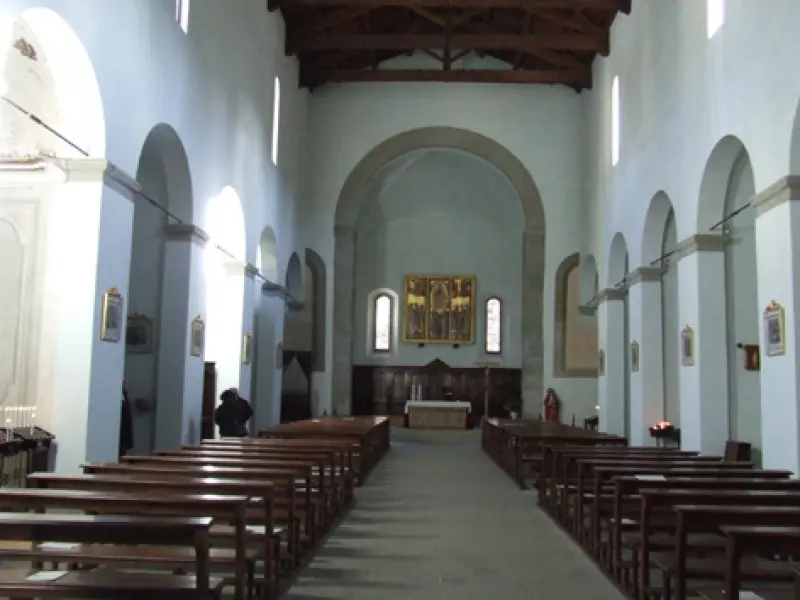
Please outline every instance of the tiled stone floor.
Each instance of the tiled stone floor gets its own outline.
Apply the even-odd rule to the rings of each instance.
[[[372,474],[366,485],[357,490],[358,504],[330,538],[285,597],[289,600],[429,600],[447,598],[468,600],[619,600],[623,597],[582,552],[536,507],[534,494],[521,492],[480,450],[479,432],[428,432],[394,429],[392,450]]]

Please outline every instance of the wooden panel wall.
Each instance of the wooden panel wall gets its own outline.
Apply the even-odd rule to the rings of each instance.
[[[353,366],[352,403],[353,415],[403,415],[406,401],[411,398],[411,387],[413,383],[423,385],[423,399],[444,400],[448,389],[452,394],[452,400],[471,402],[473,420],[480,420],[484,412],[485,373],[483,368],[451,368],[439,360],[425,366],[392,366],[358,365]],[[510,402],[521,400],[521,369],[491,369],[489,379],[490,401],[489,417],[508,417],[508,412],[505,407]]]

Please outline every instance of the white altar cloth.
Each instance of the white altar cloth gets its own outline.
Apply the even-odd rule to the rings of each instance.
[[[469,414],[471,411],[471,403],[458,401],[417,400],[415,401],[407,401],[405,407],[405,413],[408,414],[411,407],[417,406],[421,407],[438,408],[457,408],[466,409]]]

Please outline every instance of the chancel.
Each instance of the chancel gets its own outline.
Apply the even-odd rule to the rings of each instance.
[[[790,0],[292,0],[75,2],[68,0],[4,0],[0,8],[0,522],[0,597],[312,598],[462,598],[648,600],[794,597],[795,565],[784,558],[800,555],[800,355],[798,351],[800,175],[800,72],[796,64],[800,5]],[[225,389],[248,401],[254,413],[227,439],[213,418]],[[133,401],[120,407],[123,380]]]

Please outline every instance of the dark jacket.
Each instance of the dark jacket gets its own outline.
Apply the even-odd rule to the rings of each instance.
[[[247,423],[253,415],[253,410],[246,400],[238,396],[222,400],[224,401],[217,408],[215,412],[215,422],[219,428],[220,437],[245,437],[248,435],[247,428]]]

